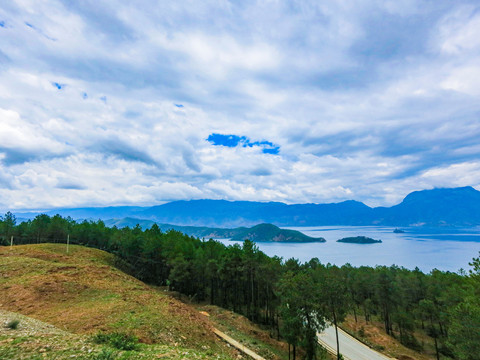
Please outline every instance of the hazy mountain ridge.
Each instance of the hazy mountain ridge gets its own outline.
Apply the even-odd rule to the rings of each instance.
[[[299,204],[289,205],[277,202],[266,202],[207,200],[176,201],[152,207],[116,207],[94,208],[57,209],[44,212],[50,215],[59,214],[73,218],[98,219],[103,220],[128,217],[149,220],[159,223],[166,223],[187,226],[199,226],[224,228],[231,227],[252,226],[262,223],[269,223],[280,226],[363,225],[418,226],[480,226],[480,192],[471,187],[461,187],[418,191],[408,194],[401,203],[393,206],[372,208],[358,201],[350,200],[338,203],[322,204]],[[39,212],[17,213],[17,217],[32,217]]]

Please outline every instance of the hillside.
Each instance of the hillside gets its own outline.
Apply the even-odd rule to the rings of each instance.
[[[43,321],[67,332],[80,336],[102,332],[124,332],[138,337],[141,343],[148,344],[156,343],[158,354],[165,351],[174,353],[178,349],[184,349],[201,358],[214,354],[226,359],[231,357],[232,353],[213,335],[211,324],[194,309],[150,287],[113,267],[113,255],[94,249],[71,245],[69,254],[65,254],[65,245],[41,244],[0,248],[0,294],[0,310],[18,313]],[[5,338],[5,334],[0,334],[0,349]],[[152,350],[147,347],[147,352]]]
[[[260,223],[269,223],[278,226],[366,225],[413,226],[480,226],[480,192],[470,186],[461,188],[437,189],[418,191],[408,194],[401,203],[391,207],[382,207],[372,208],[360,202],[351,200],[338,203],[322,204],[297,204],[289,205],[277,202],[229,201],[221,200],[205,200],[175,201],[161,205],[149,207],[122,207],[57,209],[46,211],[47,214],[53,215],[57,213],[77,219],[111,219],[134,218],[158,223],[202,227],[225,228],[253,226]],[[18,218],[31,218],[40,212],[16,213]]]

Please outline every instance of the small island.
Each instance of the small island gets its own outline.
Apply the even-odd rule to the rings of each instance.
[[[393,233],[405,233],[405,231],[397,228],[396,227],[393,231]]]
[[[382,240],[376,240],[368,237],[362,236],[359,236],[355,237],[348,237],[337,240],[337,242],[350,243],[361,244],[365,244],[382,243]]]

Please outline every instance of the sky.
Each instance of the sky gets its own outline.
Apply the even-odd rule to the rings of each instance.
[[[388,206],[398,203],[411,191],[441,187],[472,186],[480,190],[480,2],[447,0],[281,1],[218,1],[8,0],[0,2],[0,209],[44,209],[62,207],[133,205],[147,206],[175,200],[212,199],[323,203],[354,199],[372,206]]]

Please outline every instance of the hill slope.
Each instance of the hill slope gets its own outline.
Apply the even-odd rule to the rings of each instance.
[[[59,328],[77,334],[91,334],[99,331],[112,332],[119,331],[135,335],[144,343],[154,343],[184,348],[217,355],[228,358],[230,353],[219,340],[213,335],[210,323],[195,310],[172,298],[119,271],[112,266],[114,259],[113,255],[94,249],[71,245],[69,254],[65,254],[65,246],[56,244],[40,244],[9,247],[0,247],[0,294],[0,309],[17,312],[54,325]]]

